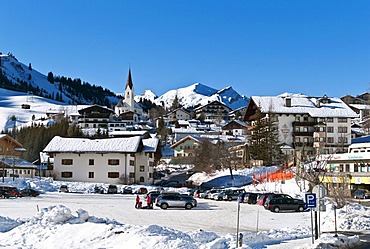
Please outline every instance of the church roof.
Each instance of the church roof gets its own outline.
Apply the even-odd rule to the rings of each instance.
[[[131,70],[129,69],[128,77],[126,85],[126,86],[125,90],[126,89],[129,87],[131,89],[133,89],[133,86],[131,74]]]

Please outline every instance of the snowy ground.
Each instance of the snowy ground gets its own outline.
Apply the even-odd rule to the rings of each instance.
[[[138,210],[134,208],[134,195],[123,195],[91,194],[94,184],[80,183],[68,183],[71,190],[78,193],[60,193],[56,191],[61,183],[49,180],[23,179],[17,179],[14,185],[21,187],[28,186],[46,191],[41,196],[34,198],[29,197],[5,199],[0,200],[0,247],[5,248],[152,248],[205,248],[216,249],[237,247],[236,238],[237,202],[222,202],[199,199],[199,206],[191,210],[177,209],[162,210],[156,207],[152,210]],[[344,249],[350,247],[344,243],[358,243],[358,236],[351,237],[343,236],[334,239],[333,234],[324,234],[311,246],[310,212],[271,213],[260,206],[255,205],[241,204],[240,215],[240,231],[243,235],[243,248],[335,248],[326,246],[331,243],[335,245],[342,243]],[[370,210],[359,204],[353,204],[337,211],[338,230],[370,230]],[[334,218],[332,206],[327,204],[327,211],[321,213],[321,231],[334,231]],[[289,183],[282,186],[272,185],[272,188],[282,189],[286,188],[293,189],[293,183]],[[325,247],[320,247],[319,243],[325,243]],[[270,187],[265,185],[265,189]]]

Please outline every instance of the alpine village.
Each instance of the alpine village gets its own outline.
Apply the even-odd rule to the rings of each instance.
[[[222,170],[229,171],[229,186],[238,186],[235,170],[262,167],[275,167],[267,174],[255,174],[246,184],[265,181],[282,181],[294,178],[308,181],[311,189],[318,184],[323,185],[328,191],[328,195],[351,196],[356,189],[370,189],[369,93],[360,93],[356,96],[333,97],[328,93],[320,96],[283,92],[277,96],[245,96],[238,93],[230,86],[220,90],[196,83],[185,88],[175,89],[157,97],[150,89],[139,95],[135,95],[135,85],[143,83],[134,81],[135,74],[141,74],[128,68],[127,79],[117,83],[122,85],[122,95],[84,81],[63,76],[57,76],[50,72],[44,75],[33,69],[31,63],[27,66],[17,60],[13,53],[0,54],[0,131],[0,177],[28,178],[49,177],[56,181],[99,182],[110,184],[203,187],[222,187],[191,182],[190,177],[197,172],[211,173]],[[171,177],[167,174],[171,167],[181,169],[183,173]],[[252,86],[246,86],[245,93]]]

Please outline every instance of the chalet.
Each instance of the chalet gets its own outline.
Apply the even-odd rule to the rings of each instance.
[[[170,148],[174,150],[174,157],[190,157],[194,156],[194,150],[202,143],[200,137],[192,136],[191,137],[190,135],[183,138],[177,142],[173,144]]]
[[[219,123],[225,120],[229,120],[230,118],[229,114],[232,110],[231,108],[222,103],[218,101],[214,101],[208,104],[195,108],[195,114],[197,119],[203,120],[208,119],[208,120],[212,120],[214,123],[219,122]]]
[[[247,124],[241,121],[237,120],[232,120],[227,124],[222,127],[222,131],[224,135],[239,136],[246,136],[248,132],[248,128]]]
[[[343,151],[351,144],[351,119],[356,118],[357,114],[352,110],[339,98],[329,98],[326,95],[320,98],[316,97],[310,97],[298,94],[284,94],[277,96],[252,96],[248,105],[244,120],[252,129],[257,118],[257,111],[261,114],[263,119],[269,118],[269,114],[274,114],[274,122],[277,124],[279,133],[279,142],[294,148],[295,153],[300,153],[302,157],[311,158],[316,154],[328,154],[337,151]]]
[[[79,110],[78,124],[80,128],[99,128],[108,129],[108,124],[113,121],[114,116],[114,112],[113,110],[106,107],[101,106],[97,105],[93,105]]]
[[[43,152],[47,153],[54,161],[54,175],[56,180],[92,182],[117,183],[131,184],[132,183],[149,184],[153,183],[153,169],[155,165],[159,160],[161,156],[159,141],[157,138],[143,139],[139,136],[127,138],[112,138],[98,139],[76,138],[63,138],[56,135],[44,149]]]
[[[19,158],[21,152],[25,151],[22,144],[8,135],[4,134],[0,134],[0,177],[34,177],[37,166],[23,159]]]
[[[167,115],[169,123],[173,124],[174,123],[177,121],[183,120],[181,121],[186,121],[191,119],[191,116],[189,112],[182,108],[178,108],[168,113]]]

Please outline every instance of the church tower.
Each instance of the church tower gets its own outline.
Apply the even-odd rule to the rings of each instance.
[[[129,68],[128,76],[126,84],[124,96],[125,102],[128,106],[129,111],[133,112],[135,111],[134,98],[134,89],[131,75],[131,71]]]

